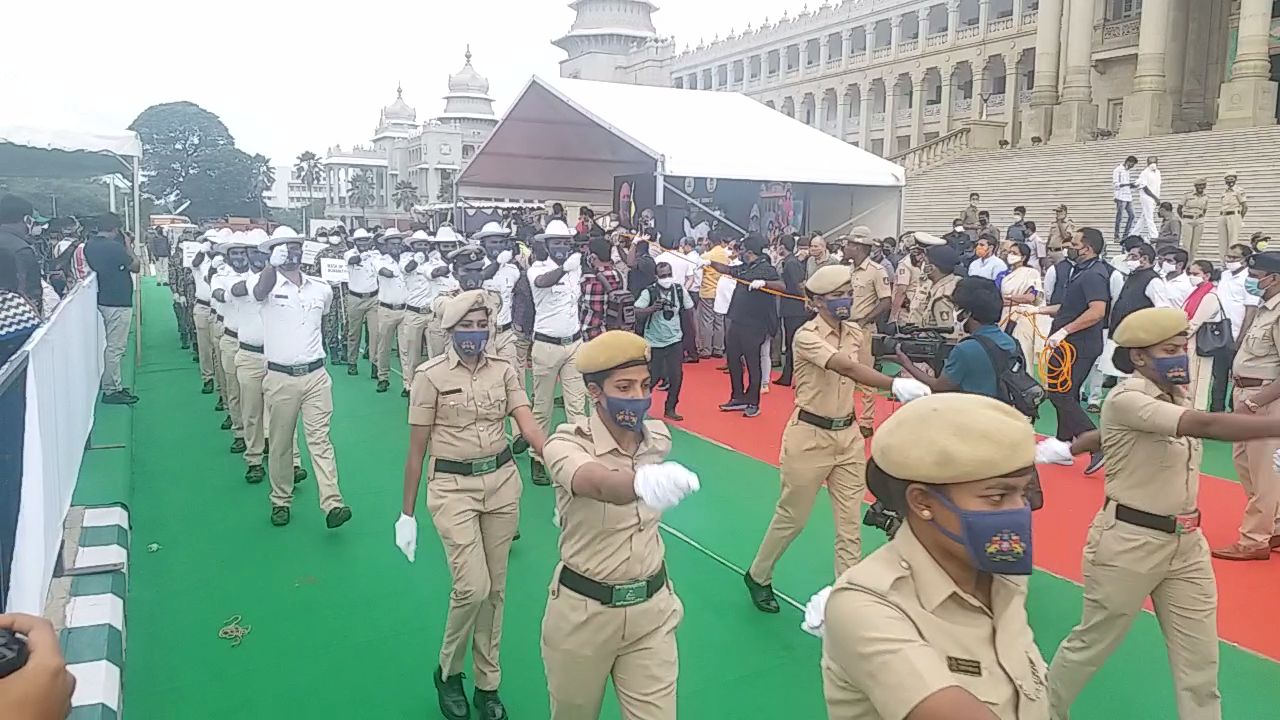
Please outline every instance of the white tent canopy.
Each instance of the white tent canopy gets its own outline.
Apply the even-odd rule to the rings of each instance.
[[[458,181],[463,194],[529,196],[531,191],[542,197],[599,197],[612,195],[614,176],[640,174],[886,188],[901,188],[905,183],[904,168],[786,116],[741,94],[562,79],[549,80],[534,76]]]
[[[136,133],[130,131],[109,133],[70,131],[18,126],[0,126],[0,176],[23,177],[84,178],[119,173],[123,173],[132,178],[133,160],[142,158],[141,142]]]

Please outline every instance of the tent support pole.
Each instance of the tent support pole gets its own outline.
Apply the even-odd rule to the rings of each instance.
[[[672,192],[684,199],[686,202],[702,210],[708,214],[716,218],[745,236],[749,232],[735,224],[723,215],[688,195],[673,185],[663,180],[663,185]]]
[[[666,183],[664,175],[660,169],[655,171],[655,206],[660,207],[665,204],[665,189]]]

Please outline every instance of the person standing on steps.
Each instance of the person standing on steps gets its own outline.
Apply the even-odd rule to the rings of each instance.
[[[379,284],[376,264],[379,254],[368,231],[360,227],[350,236],[355,247],[345,252],[349,275],[347,286],[346,347],[347,359],[349,363],[348,375],[359,375],[358,365],[361,338],[367,324],[369,353],[374,358],[370,376],[377,379],[376,357],[378,314],[378,300]]]
[[[121,365],[127,346],[133,311],[133,274],[141,271],[141,265],[132,248],[123,242],[119,232],[121,219],[115,214],[107,213],[97,218],[95,231],[84,247],[85,260],[98,276],[97,305],[104,322],[106,342],[104,353],[104,368],[101,382],[103,403],[131,405],[140,399],[122,384]]]
[[[1221,198],[1218,223],[1218,239],[1220,250],[1224,258],[1227,249],[1241,240],[1244,219],[1248,211],[1248,203],[1245,191],[1237,185],[1237,174],[1229,171],[1224,178],[1225,190]]]
[[[404,250],[400,233],[393,230],[383,236],[383,254],[375,261],[378,277],[378,340],[376,353],[372,355],[377,369],[377,381],[376,392],[383,393],[389,390],[390,365],[391,351],[394,345],[397,351],[402,373],[406,372],[407,354],[406,336],[398,331],[404,319],[407,290],[401,256]]]
[[[268,254],[269,262],[253,288],[253,297],[261,304],[264,327],[264,355],[268,372],[263,381],[265,401],[270,408],[269,435],[275,439],[270,448],[269,473],[271,484],[271,523],[279,527],[288,524],[294,485],[292,461],[297,423],[301,414],[304,433],[316,474],[320,506],[326,515],[326,527],[337,528],[349,521],[353,513],[344,503],[339,489],[335,454],[329,435],[332,412],[332,382],[326,368],[321,325],[333,298],[330,285],[301,274],[302,236],[283,225],[259,248]]]
[[[818,315],[798,328],[795,337],[795,410],[783,434],[780,459],[782,491],[772,520],[744,580],[753,603],[761,612],[776,613],[780,610],[771,585],[775,565],[806,525],[821,487],[827,486],[835,519],[835,577],[857,563],[860,557],[860,516],[862,499],[866,490],[864,437],[855,430],[854,387],[889,389],[901,403],[930,394],[928,388],[914,379],[887,377],[862,360],[861,345],[871,343],[871,335],[850,319],[855,293],[847,267],[829,266],[820,268],[805,284],[807,303]]]
[[[498,693],[501,677],[499,658],[509,550],[518,528],[521,479],[505,434],[505,419],[512,418],[535,450],[541,451],[546,438],[534,418],[514,367],[490,348],[492,308],[484,290],[469,290],[441,302],[440,324],[452,337],[447,351],[415,368],[409,410],[410,446],[405,466],[402,514],[394,527],[396,543],[412,563],[415,559],[417,536],[415,513],[425,457],[430,453],[426,505],[445,551],[452,580],[449,607],[434,679],[441,713],[450,720],[464,720],[471,717],[461,676],[470,639],[476,680],[473,701],[483,720],[505,720],[508,716]]]
[[[262,237],[255,243],[249,235],[240,236],[218,246],[219,251],[226,257],[227,270],[216,275],[211,282],[211,293],[214,301],[218,302],[224,319],[224,331],[219,343],[219,358],[224,370],[226,405],[232,419],[233,441],[229,451],[235,455],[245,452],[247,447],[245,439],[241,390],[238,378],[237,356],[240,342],[239,337],[241,304],[234,301],[230,291],[233,286],[244,281],[251,275],[248,253],[250,247],[255,247],[263,240],[267,239],[266,232],[258,230]]]
[[[590,416],[562,426],[547,440],[543,453],[554,484],[561,523],[558,562],[542,622],[541,647],[550,698],[550,720],[597,720],[607,684],[611,678],[623,718],[638,720],[675,720],[679,660],[675,632],[683,616],[683,607],[668,578],[663,541],[658,527],[663,513],[699,489],[698,475],[668,459],[672,437],[663,422],[646,419],[651,400],[648,345],[640,336],[614,329],[583,345],[578,358],[595,409]]]
[[[1112,184],[1113,188],[1113,195],[1116,208],[1113,241],[1118,244],[1122,238],[1128,237],[1135,221],[1133,206],[1133,192],[1136,187],[1132,177],[1132,169],[1136,166],[1138,161],[1136,157],[1131,155],[1113,170]],[[1126,217],[1122,233],[1121,224],[1121,217]]]
[[[1183,246],[1192,258],[1197,258],[1203,236],[1204,220],[1208,213],[1209,199],[1205,192],[1207,185],[1207,178],[1197,178],[1193,184],[1193,192],[1186,194],[1176,208],[1178,216],[1182,223],[1182,237],[1185,241]]]
[[[1161,193],[1162,177],[1157,158],[1153,156],[1147,159],[1147,165],[1139,176],[1134,188],[1139,192],[1140,218],[1135,233],[1141,235],[1150,243],[1155,244],[1159,234],[1159,226],[1156,211],[1161,202]]]

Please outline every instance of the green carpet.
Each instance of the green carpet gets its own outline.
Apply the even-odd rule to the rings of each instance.
[[[420,510],[418,562],[408,565],[394,545],[392,526],[398,514],[406,439],[405,402],[395,393],[374,395],[372,380],[334,372],[334,438],[343,493],[355,512],[353,522],[338,531],[325,530],[312,479],[299,486],[291,526],[271,527],[266,485],[245,485],[243,460],[226,452],[231,435],[219,430],[212,397],[200,395],[198,374],[188,352],[179,351],[165,290],[147,286],[144,362],[137,375],[133,449],[133,534],[124,705],[132,718],[146,720],[236,718],[438,718],[431,682],[449,591],[448,573],[428,515]],[[700,471],[704,490],[665,519],[706,551],[667,533],[667,564],[687,612],[680,630],[680,717],[696,720],[730,718],[824,719],[818,658],[821,643],[799,631],[800,613],[789,608],[777,616],[762,616],[749,605],[739,577],[718,558],[742,568],[750,561],[777,498],[776,469],[677,430],[674,458]],[[539,647],[540,621],[556,553],[551,490],[526,485],[520,539],[511,556],[503,647],[503,697],[516,720],[547,718],[549,713]],[[1173,718],[1172,688],[1157,625],[1151,616],[1141,617],[1128,639],[1079,700],[1073,718]],[[1229,719],[1274,718],[1280,705],[1280,672],[1269,662],[1224,645],[1221,680]],[[802,601],[831,579],[832,519],[825,499],[778,569],[777,587]],[[1042,650],[1050,654],[1081,613],[1078,587],[1049,575],[1033,577],[1030,611]],[[236,614],[251,631],[238,648],[217,636],[220,626]],[[603,718],[619,717],[610,692]],[[878,542],[877,532],[866,532],[866,549]]]

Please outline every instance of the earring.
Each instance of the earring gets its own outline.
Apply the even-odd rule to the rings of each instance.
[[[926,520],[930,520],[934,514],[929,510],[921,510],[921,517]]]

